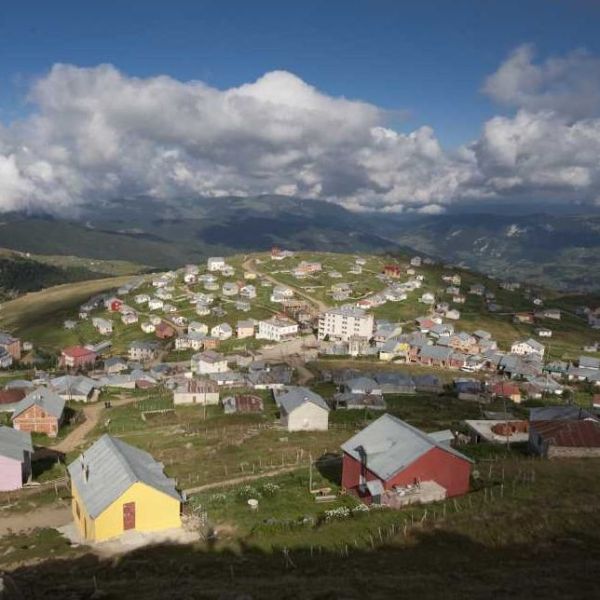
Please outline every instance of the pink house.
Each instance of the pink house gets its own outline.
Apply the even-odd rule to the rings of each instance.
[[[30,433],[20,431],[4,426],[0,426],[0,491],[8,491],[20,489],[24,482],[28,481],[31,475],[31,456],[33,449]]]

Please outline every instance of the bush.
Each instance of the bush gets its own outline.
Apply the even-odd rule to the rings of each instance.
[[[237,491],[237,495],[239,499],[243,500],[247,500],[252,498],[256,499],[261,497],[261,493],[254,487],[249,485],[245,485]]]
[[[261,488],[261,493],[266,497],[273,497],[278,493],[281,488],[278,484],[272,483],[265,483]]]

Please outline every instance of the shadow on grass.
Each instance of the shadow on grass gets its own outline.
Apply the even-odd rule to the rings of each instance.
[[[319,457],[315,463],[317,469],[321,476],[330,482],[339,487],[341,486],[342,478],[342,457],[332,453],[326,453]]]
[[[527,598],[534,597],[550,599],[599,597],[600,585],[596,576],[600,568],[600,538],[596,532],[567,532],[564,538],[554,540],[549,536],[531,543],[491,547],[474,541],[469,537],[449,531],[418,531],[412,535],[411,544],[381,546],[374,549],[327,550],[309,547],[291,549],[275,548],[268,552],[243,544],[238,549],[206,550],[191,546],[161,545],[136,550],[116,558],[103,559],[91,554],[61,560],[48,559],[38,564],[14,569],[9,575],[13,592],[5,598],[113,598],[117,599],[140,598],[152,600],[167,598],[261,599],[282,598],[358,599],[371,598]]]

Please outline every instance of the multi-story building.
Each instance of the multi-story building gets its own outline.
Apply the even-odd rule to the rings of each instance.
[[[374,328],[374,316],[356,307],[342,307],[331,309],[321,314],[319,318],[318,339],[323,340],[327,337],[332,340],[347,341],[352,337],[357,336],[369,339],[372,337]]]
[[[263,339],[277,341],[277,342],[295,337],[298,333],[298,324],[290,319],[282,317],[275,316],[267,320],[261,321],[258,324],[258,332],[256,336],[257,339]]]

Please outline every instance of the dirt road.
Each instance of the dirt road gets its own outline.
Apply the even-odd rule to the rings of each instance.
[[[70,452],[80,446],[84,441],[87,436],[96,426],[105,410],[103,402],[99,402],[84,407],[83,412],[85,420],[62,440],[55,445],[50,448],[62,453]],[[137,401],[135,397],[122,397],[111,402],[113,406],[120,406]]]
[[[273,477],[298,470],[304,468],[308,469],[308,465],[294,465],[292,466],[283,467],[267,472],[263,472],[250,475],[242,476],[222,481],[215,482],[191,488],[184,490],[184,493],[189,496],[198,493],[212,489],[230,486],[269,477]]]
[[[295,286],[285,283],[280,282],[273,276],[260,271],[256,267],[255,259],[248,259],[242,265],[245,270],[255,274],[267,280],[276,285],[283,285],[291,289],[299,296],[307,300],[318,308],[320,312],[326,312],[330,307],[325,303],[317,299]]]
[[[25,532],[38,528],[54,528],[64,526],[73,519],[70,505],[67,503],[62,503],[49,506],[41,506],[29,512],[17,513],[3,515],[3,511],[0,511],[0,536],[6,535],[11,532],[16,534]]]

